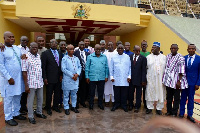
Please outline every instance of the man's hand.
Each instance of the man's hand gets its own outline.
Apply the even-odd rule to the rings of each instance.
[[[86,81],[89,85],[90,79],[89,78],[86,78]]]
[[[62,82],[63,76],[60,76],[60,82]]]
[[[46,78],[44,81],[45,86],[46,85],[48,85],[48,82]]]
[[[142,82],[142,86],[146,86],[146,82]]]
[[[195,85],[195,90],[198,90],[199,88],[199,86],[197,85]]]
[[[79,75],[77,74],[73,74],[75,75],[71,78],[75,80],[73,81],[76,81]]]
[[[105,78],[105,82],[109,81],[108,80],[108,78]]]
[[[29,89],[28,85],[25,86],[25,91],[26,93],[30,93],[30,87]]]
[[[130,83],[131,79],[129,78],[127,78],[127,82]]]
[[[1,52],[4,52],[5,48],[6,49],[4,45],[1,43],[0,44],[0,48]]]
[[[112,79],[110,80],[113,82],[116,80]]]
[[[22,54],[24,55],[21,55],[21,59],[23,60],[27,59],[26,54]]]
[[[14,85],[15,83],[14,79],[12,78],[11,77],[8,81],[10,85]]]
[[[176,85],[176,89],[180,89],[181,88],[181,84],[180,80],[178,80]]]

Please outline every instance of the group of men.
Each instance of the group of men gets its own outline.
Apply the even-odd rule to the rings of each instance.
[[[95,94],[96,88],[98,95],[98,107],[104,111],[104,98],[105,100],[105,106],[109,106],[109,102],[112,101],[112,112],[121,107],[126,112],[133,110],[137,113],[141,106],[143,92],[143,102],[146,109],[146,114],[151,113],[156,102],[156,113],[161,116],[164,105],[165,97],[167,96],[167,115],[177,116],[180,103],[180,110],[179,117],[183,119],[185,112],[185,107],[186,101],[188,98],[188,115],[187,117],[190,121],[195,122],[193,117],[194,99],[195,90],[198,90],[200,83],[200,57],[195,54],[196,46],[193,44],[188,45],[188,55],[184,57],[178,53],[178,44],[172,44],[170,49],[171,53],[166,56],[160,53],[160,42],[154,42],[152,48],[151,53],[146,51],[148,45],[144,39],[141,43],[141,50],[139,45],[134,46],[133,52],[130,51],[130,43],[126,41],[124,46],[121,41],[117,41],[115,50],[113,42],[109,42],[106,44],[105,40],[101,40],[100,44],[96,44],[94,48],[90,47],[90,40],[87,38],[79,42],[78,47],[74,48],[74,46],[63,41],[59,42],[59,50],[57,50],[58,42],[54,39],[50,39],[50,49],[45,48],[45,42],[44,38],[40,36],[36,38],[36,42],[30,43],[30,48],[27,47],[29,41],[26,36],[22,36],[20,42],[19,46],[13,45],[15,41],[14,35],[8,31],[4,33],[4,44],[0,44],[0,66],[1,96],[4,97],[4,110],[6,123],[13,126],[19,124],[14,119],[24,120],[27,118],[23,116],[28,110],[28,118],[30,123],[35,124],[34,113],[37,117],[45,119],[47,118],[42,112],[42,108],[46,109],[48,115],[52,115],[52,110],[61,113],[60,107],[64,106],[65,114],[70,115],[70,105],[73,112],[78,113],[79,104],[87,108],[86,102],[89,98],[89,109],[93,111]],[[134,94],[136,91],[136,101],[134,105]],[[36,94],[37,100],[33,101]],[[53,95],[53,107],[52,105],[52,97]]]

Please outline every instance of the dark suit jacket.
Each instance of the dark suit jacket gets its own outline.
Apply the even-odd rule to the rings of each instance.
[[[58,51],[59,55],[59,67],[58,65],[53,54],[50,49],[47,50],[42,53],[42,59],[41,57],[42,65],[42,74],[43,80],[47,79],[48,83],[55,83],[59,82],[59,79],[62,73],[61,72],[61,66],[62,54],[59,52]]]
[[[83,66],[82,58],[81,60],[81,58],[79,49],[74,52],[74,56],[78,57],[80,61],[81,65],[82,66]],[[84,73],[83,68],[83,67],[82,68],[82,70],[80,76],[80,81],[84,76],[85,78],[85,74],[82,73]],[[85,52],[86,58],[87,61],[87,56],[91,54],[87,52]],[[85,63],[86,65],[86,62]]]
[[[146,69],[147,65],[147,61],[146,57],[145,57],[140,54],[137,61],[136,62],[134,66],[134,61],[133,56],[135,54],[132,54],[131,56],[130,54],[131,66],[131,83],[134,85],[141,86],[142,82],[146,82],[146,78],[147,68]]]
[[[193,86],[197,85],[200,86],[200,56],[196,55],[195,54],[195,58],[193,62],[191,67],[188,67],[187,63],[188,55],[186,55],[185,58],[185,64],[186,72],[186,76],[188,83],[188,85]]]

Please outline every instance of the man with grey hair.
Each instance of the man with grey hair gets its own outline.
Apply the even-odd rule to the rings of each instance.
[[[62,57],[65,57],[63,56],[67,55],[67,51],[66,48],[67,50],[67,45],[65,41],[61,41],[59,44],[60,52],[62,53]]]
[[[60,113],[61,112],[59,108],[58,107],[59,100],[60,94],[60,90],[59,88],[61,84],[60,83],[62,80],[61,63],[62,55],[57,49],[57,44],[58,44],[56,40],[55,39],[51,39],[50,42],[50,49],[49,49],[42,53],[42,58],[41,56],[42,62],[42,74],[44,82],[47,88],[46,91],[46,105],[47,113],[48,115],[52,115],[51,106],[52,96],[54,92],[53,106],[53,110]]]
[[[106,48],[105,50],[106,44],[105,40],[101,40],[100,43],[101,49],[101,53],[104,54],[107,50]]]

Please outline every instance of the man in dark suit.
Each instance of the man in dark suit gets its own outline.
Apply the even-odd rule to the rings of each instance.
[[[199,56],[195,54],[196,48],[197,47],[193,44],[190,44],[188,47],[187,52],[188,50],[189,55],[186,55],[185,58],[185,66],[186,76],[188,83],[188,88],[182,90],[181,95],[180,108],[180,112],[179,117],[182,118],[184,117],[185,111],[185,105],[187,100],[188,100],[187,107],[187,120],[188,118],[191,122],[195,123],[195,121],[193,117],[191,116],[193,115],[194,101],[195,90],[198,90],[200,85],[200,56]]]
[[[61,63],[62,55],[57,49],[57,44],[58,44],[56,40],[55,39],[51,39],[50,42],[50,49],[49,49],[42,53],[42,59],[41,57],[42,63],[42,74],[44,82],[44,83],[47,87],[46,94],[46,103],[47,113],[48,115],[52,115],[51,107],[52,95],[54,92],[53,105],[53,110],[60,113],[61,112],[59,108],[58,109],[58,105],[60,97],[60,88],[59,90],[60,83],[62,79],[61,72]]]
[[[74,54],[80,61],[82,68],[82,69],[79,80],[79,87],[77,97],[77,106],[75,107],[79,108],[79,103],[84,107],[86,108],[86,106],[85,102],[87,98],[87,93],[86,88],[87,84],[85,78],[85,65],[87,58],[87,57],[89,54],[89,53],[84,51],[85,47],[85,43],[82,41],[80,42],[79,43],[79,49],[74,52]]]
[[[129,90],[129,95],[128,99],[129,103],[129,110],[132,110],[133,108],[134,93],[136,88],[136,99],[135,110],[134,112],[138,113],[139,109],[141,106],[141,100],[142,90],[142,86],[146,85],[146,75],[147,69],[146,71],[147,62],[146,57],[142,56],[140,53],[140,47],[136,45],[134,47],[134,54],[130,55],[131,65],[131,80]]]

